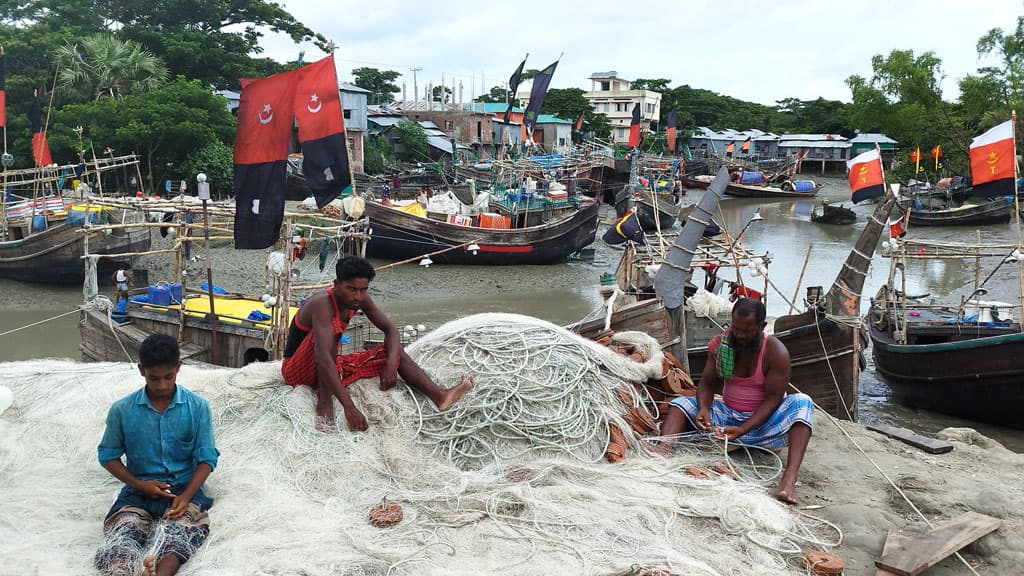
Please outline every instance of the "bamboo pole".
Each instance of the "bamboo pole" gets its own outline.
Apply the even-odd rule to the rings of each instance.
[[[98,258],[119,258],[130,257],[147,256],[168,253],[177,252],[177,248],[170,249],[165,249],[141,252],[125,252],[109,254],[91,254]],[[80,256],[80,258],[85,258],[85,256]],[[85,239],[89,239],[87,235]]]
[[[809,260],[813,248],[813,244],[809,244],[801,270],[794,291],[792,302],[797,301],[802,282]],[[793,314],[795,311],[795,307],[793,303],[790,304],[789,314]]]

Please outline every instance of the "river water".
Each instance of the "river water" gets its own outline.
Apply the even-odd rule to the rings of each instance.
[[[382,271],[370,287],[375,300],[396,323],[435,327],[450,319],[479,312],[514,312],[536,316],[561,324],[583,319],[601,306],[598,290],[600,274],[613,271],[621,253],[600,241],[600,228],[593,262],[573,261],[559,265],[514,267],[402,266]],[[849,204],[849,190],[844,179],[823,179],[823,189],[816,201],[770,201],[727,198],[721,202],[719,219],[734,234],[758,211],[763,219],[749,223],[742,239],[749,250],[771,253],[770,280],[786,298],[770,287],[767,302],[770,317],[789,313],[785,298],[792,300],[809,245],[811,253],[797,297],[798,306],[808,285],[829,287],[874,207],[870,204],[853,207],[860,220],[852,226],[819,225],[810,221],[812,208],[823,199]],[[77,313],[51,320],[55,316],[73,311],[82,299],[81,287],[57,287],[0,280],[0,361],[55,357],[78,358]],[[950,426],[970,426],[1020,452],[1024,452],[1024,432],[998,428],[907,408],[889,401],[889,388],[875,376],[869,350],[869,365],[860,382],[860,410],[862,422],[895,424],[928,434]],[[907,293],[948,297],[951,302],[972,290],[976,275],[975,262],[914,260],[907,265]],[[263,280],[261,253],[216,249],[211,257],[216,284],[259,294]],[[989,300],[1018,301],[1015,269],[1004,265],[986,285]],[[975,228],[914,228],[910,237],[956,241],[974,241]],[[876,254],[864,290],[865,298],[874,294],[888,275],[888,260]],[[1016,242],[1016,225],[986,225],[980,230],[984,242]],[[167,274],[167,261],[147,262],[152,280]],[[330,278],[307,265],[303,272],[303,282]],[[993,270],[999,259],[982,260],[981,278]],[[764,279],[752,278],[744,270],[745,284],[761,289]],[[3,333],[44,320],[49,321],[8,334]],[[603,219],[609,222],[614,212],[604,206]],[[687,198],[695,202],[702,192],[690,190]],[[102,290],[113,298],[113,287],[104,285]]]

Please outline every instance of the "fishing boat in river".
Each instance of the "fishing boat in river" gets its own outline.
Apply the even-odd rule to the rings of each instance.
[[[761,184],[745,184],[741,182],[730,182],[725,191],[726,195],[735,197],[750,198],[773,199],[811,198],[817,195],[820,187],[814,180],[786,180],[777,185]]]
[[[642,192],[639,198],[634,200],[638,219],[642,229],[646,231],[667,230],[674,227],[679,213],[683,205],[682,197],[669,194],[657,193],[655,199],[650,198],[651,194]],[[657,207],[654,206],[657,201]]]
[[[25,282],[55,284],[81,284],[85,278],[82,257],[86,250],[83,227],[101,223],[141,221],[145,216],[136,206],[126,205],[117,209],[107,209],[91,201],[111,196],[115,183],[127,186],[129,170],[133,178],[137,173],[138,159],[133,155],[99,159],[87,164],[5,171],[4,177],[7,185],[0,224],[0,276]],[[100,275],[109,275],[120,266],[133,264],[136,254],[150,249],[151,237],[149,229],[112,228],[107,234],[91,238],[90,251],[101,251],[114,257],[103,260],[99,268]],[[94,191],[88,184],[78,184],[78,190],[70,190],[74,181],[91,182],[97,187]]]
[[[912,257],[968,259],[980,261],[982,257],[1000,257],[1002,262],[1011,261],[1016,265],[1015,245],[968,245],[909,240],[896,243],[891,252],[892,263],[889,279],[872,300],[866,319],[869,329],[876,372],[889,385],[896,400],[908,405],[981,422],[1024,429],[1020,408],[1024,403],[1024,335],[1020,322],[1012,317],[1019,305],[980,299],[986,291],[979,282],[972,293],[957,304],[942,304],[919,298],[908,298],[895,282],[896,276],[906,270],[905,262]]]
[[[830,204],[826,202],[822,205],[820,213],[815,209],[812,213],[810,218],[812,222],[824,224],[841,225],[849,225],[854,223],[857,219],[856,213],[851,209],[838,205]]]
[[[1013,213],[1013,202],[1001,197],[987,199],[975,198],[949,206],[931,207],[926,203],[910,201],[904,205],[911,207],[909,219],[911,225],[922,226],[960,226],[1009,223]]]
[[[876,207],[828,291],[816,286],[807,288],[806,311],[777,317],[769,324],[770,330],[789,350],[791,361],[791,383],[794,389],[809,394],[822,409],[839,418],[856,420],[859,377],[866,364],[862,353],[867,344],[860,325],[860,296],[869,266],[884,225],[895,202],[895,197],[890,194]],[[655,286],[663,282],[655,297],[631,301],[611,310],[607,321],[590,323],[581,329],[581,333],[594,336],[607,327],[614,330],[633,329],[646,331],[672,351],[687,355],[690,375],[695,382],[699,380],[707,359],[706,328],[697,320],[697,330],[705,332],[694,341],[681,335],[679,328],[685,322],[687,334],[692,322],[692,298],[674,310],[665,306],[665,299],[674,297],[682,303],[683,280],[695,270],[707,267],[708,259],[695,256],[681,264],[671,261],[671,254],[698,254],[698,239],[681,234],[665,260],[670,264],[661,266],[655,276]],[[707,221],[701,218],[715,212],[717,200],[691,213],[684,231],[692,225],[700,232]],[[677,287],[678,296],[666,291],[665,285]],[[680,321],[679,308],[685,309],[685,320]],[[714,256],[711,262],[717,265],[724,261]],[[704,196],[715,193],[714,185]],[[736,259],[740,266],[744,266],[744,261]],[[732,260],[731,252],[724,262]]]

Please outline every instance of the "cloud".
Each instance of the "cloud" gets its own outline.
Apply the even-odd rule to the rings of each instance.
[[[976,40],[996,26],[1010,31],[1021,8],[1019,0],[990,0],[983,5],[953,0],[836,3],[797,1],[769,5],[755,0],[713,1],[682,2],[663,0],[638,3],[606,0],[594,0],[586,4],[526,0],[513,4],[460,0],[413,5],[395,0],[376,0],[371,3],[342,0],[329,6],[310,0],[289,0],[283,6],[300,21],[336,42],[339,77],[351,80],[351,69],[366,65],[401,72],[411,95],[413,67],[419,67],[418,84],[462,81],[466,98],[505,81],[526,52],[531,53],[527,67],[540,69],[564,53],[552,86],[590,88],[588,77],[594,71],[617,70],[622,78],[670,78],[672,86],[685,84],[768,105],[787,97],[850,100],[844,80],[853,74],[871,77],[871,57],[898,49],[935,52],[943,61],[945,97],[956,98],[959,79],[977,70]],[[320,57],[314,46],[296,46],[286,37],[269,32],[262,43],[268,56],[282,61],[295,59],[299,49],[305,47],[309,61]]]

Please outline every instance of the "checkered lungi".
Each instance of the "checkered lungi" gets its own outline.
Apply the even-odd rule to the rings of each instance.
[[[154,557],[157,561],[166,556],[174,554],[183,565],[207,539],[210,530],[208,513],[194,502],[190,502],[184,514],[176,520],[168,520],[153,516],[148,509],[130,505],[122,506],[108,516],[103,525],[104,543],[96,553],[95,566],[104,573],[122,573],[125,565],[137,568],[150,545],[159,545],[159,549],[154,551]],[[156,533],[159,525],[161,537],[157,540]]]
[[[380,344],[372,349],[336,356],[335,362],[343,387],[361,379],[379,377],[382,371],[387,358],[384,346]],[[282,373],[285,383],[292,386],[306,385],[312,387],[315,393],[319,393],[319,386],[314,339],[311,331],[304,339],[294,354],[284,359],[282,366]]]
[[[766,422],[735,440],[739,443],[770,448],[783,448],[788,446],[788,432],[795,423],[800,422],[813,429],[813,402],[808,395],[800,393],[786,395],[779,406]],[[752,415],[754,411],[741,411],[730,408],[722,400],[716,399],[712,403],[710,414],[711,425],[717,427],[740,426]],[[693,425],[698,411],[697,398],[681,396],[672,400],[671,405],[681,409]]]

